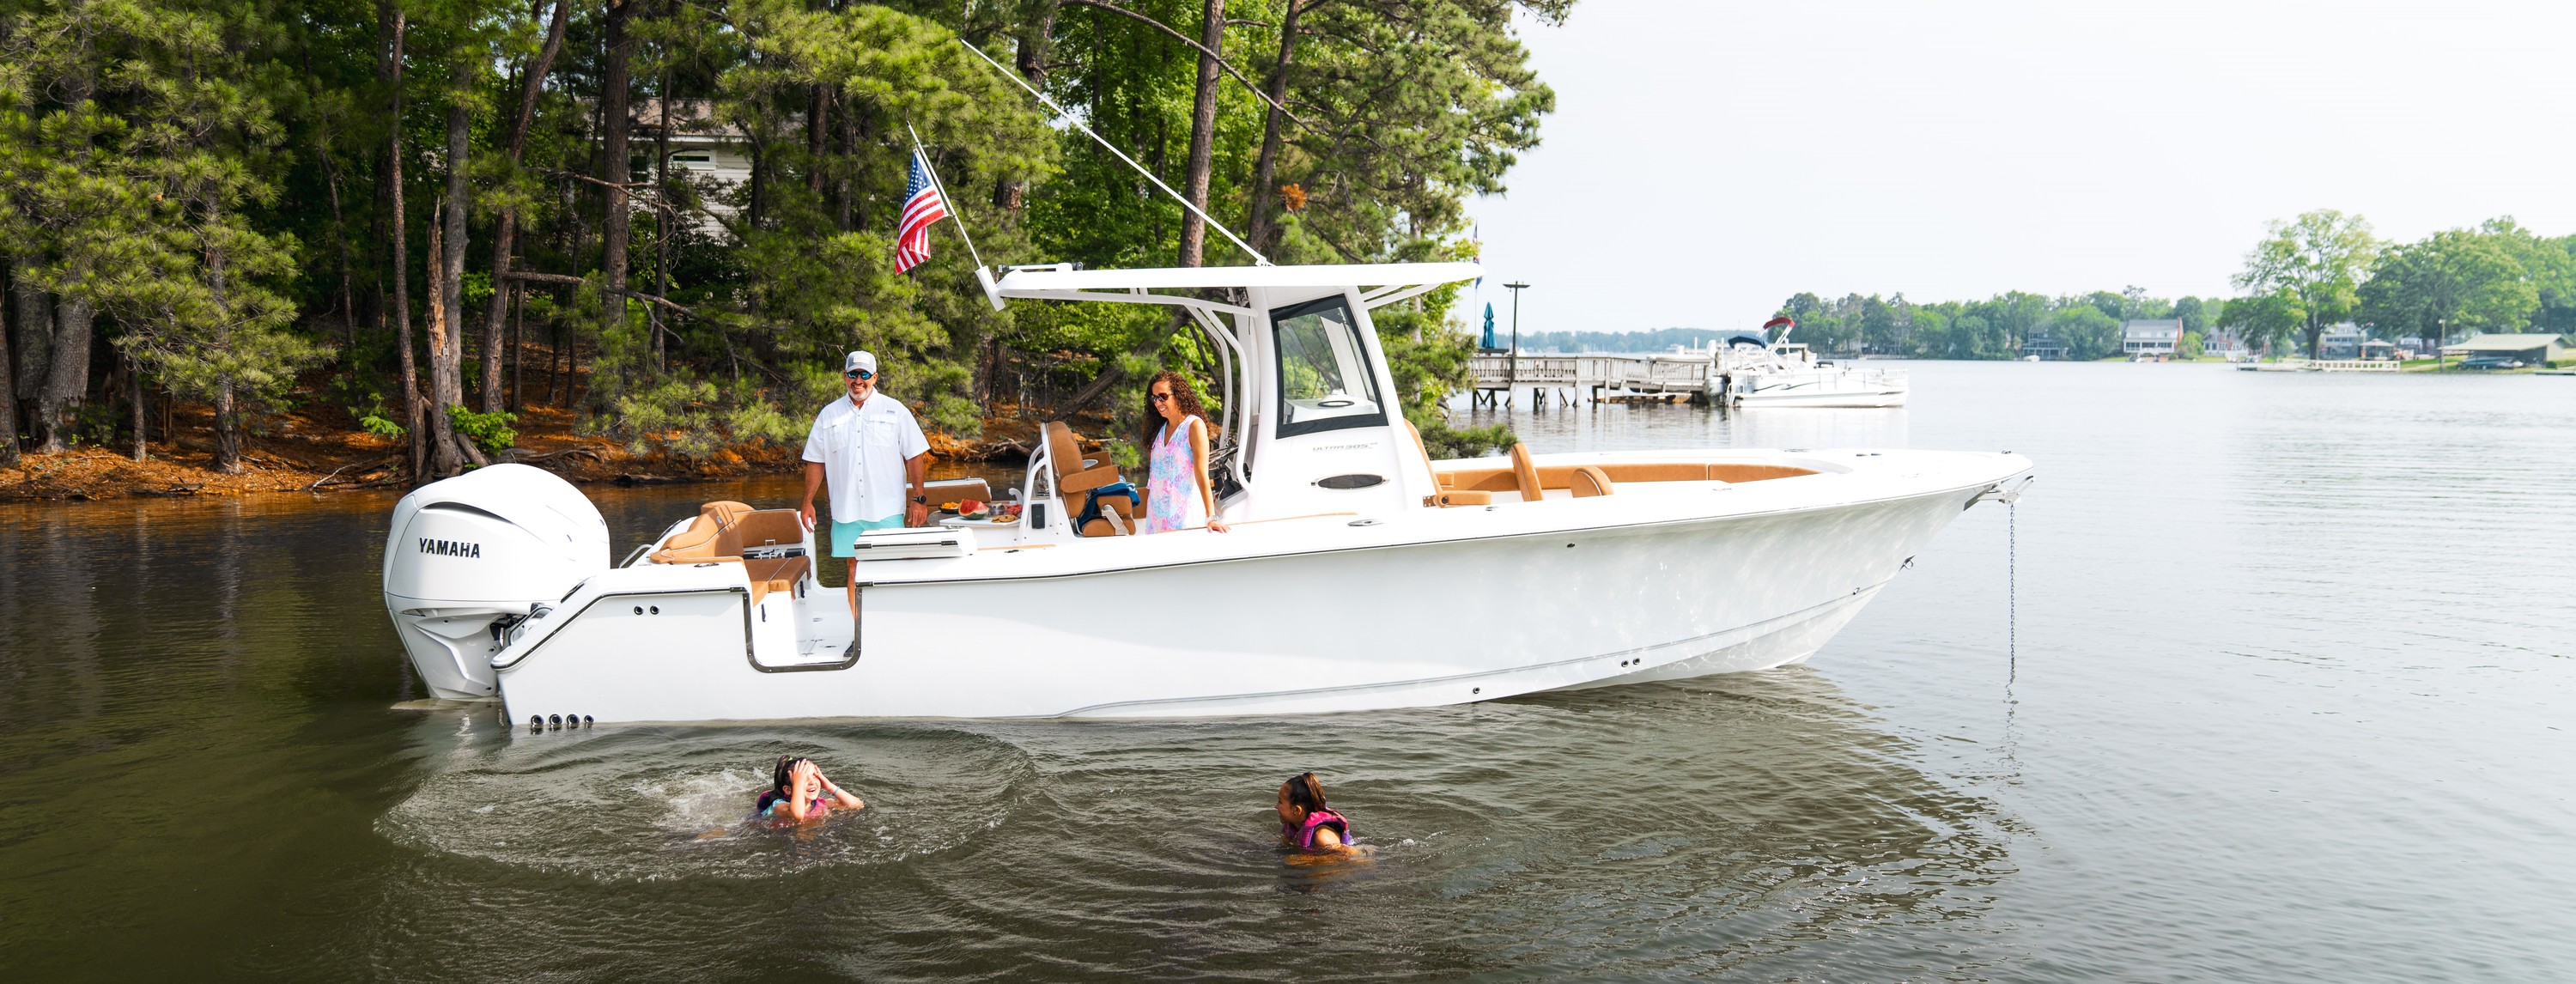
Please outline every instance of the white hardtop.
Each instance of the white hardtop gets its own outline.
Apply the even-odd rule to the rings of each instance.
[[[1078,270],[1068,264],[1010,268],[998,281],[998,292],[1005,297],[1032,296],[1040,292],[1173,289],[1398,286],[1437,285],[1479,278],[1484,274],[1479,264],[1471,262],[1415,263]]]

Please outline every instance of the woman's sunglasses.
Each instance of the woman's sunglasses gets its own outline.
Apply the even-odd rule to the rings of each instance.
[[[1173,394],[1169,393],[1151,393],[1149,396],[1150,401],[1155,403],[1165,402],[1173,399]]]
[[[868,370],[861,369],[859,370],[851,370],[845,373],[845,377],[850,379],[865,380],[872,380],[874,373]]]

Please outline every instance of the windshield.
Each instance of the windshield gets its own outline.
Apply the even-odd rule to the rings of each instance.
[[[1271,311],[1277,353],[1281,436],[1361,426],[1381,426],[1387,423],[1376,381],[1355,326],[1356,320],[1345,296],[1338,295]]]

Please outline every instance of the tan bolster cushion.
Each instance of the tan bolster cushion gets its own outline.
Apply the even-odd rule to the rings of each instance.
[[[1587,465],[1573,468],[1568,483],[1574,497],[1579,498],[1612,495],[1615,491],[1615,485],[1600,467]]]
[[[1444,487],[1454,490],[1492,492],[1515,491],[1517,486],[1510,468],[1482,468],[1478,469],[1464,469],[1441,473],[1445,479]]]
[[[656,563],[667,564],[697,562],[723,559],[727,556],[725,531],[720,521],[713,515],[702,512],[688,527],[664,541],[664,545],[653,553],[650,559]],[[738,559],[738,549],[731,553]]]
[[[1597,465],[1605,476],[1616,482],[1702,481],[1707,479],[1705,464],[1695,463],[1622,463]]]
[[[1490,505],[1492,501],[1492,492],[1445,490],[1435,496],[1427,497],[1426,504],[1446,507]]]
[[[1059,494],[1069,494],[1082,492],[1112,484],[1119,480],[1118,469],[1113,465],[1103,465],[1063,476],[1058,483]]]
[[[1736,483],[1815,474],[1813,470],[1789,466],[1758,464],[1710,464],[1706,470],[1706,479],[1711,480]]]

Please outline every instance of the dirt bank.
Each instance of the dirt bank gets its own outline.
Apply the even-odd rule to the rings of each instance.
[[[25,454],[17,465],[0,469],[0,501],[91,500],[139,496],[213,496],[273,492],[313,492],[409,486],[406,443],[352,428],[345,416],[329,410],[273,416],[246,439],[241,473],[228,475],[210,470],[212,450],[203,409],[173,413],[172,428],[179,440],[151,442],[147,462],[131,461],[125,448],[83,447],[56,454]],[[574,414],[555,408],[529,408],[519,414],[517,445],[495,458],[540,466],[578,483],[657,483],[792,474],[800,467],[798,447],[754,445],[725,449],[703,459],[683,459],[661,453],[635,454],[613,441],[576,434]],[[930,435],[934,460],[944,463],[976,462],[994,466],[1024,461],[1036,438],[1038,425],[1005,406],[984,422],[984,436],[970,440],[935,432]],[[1084,429],[1097,434],[1101,420],[1086,420]]]

